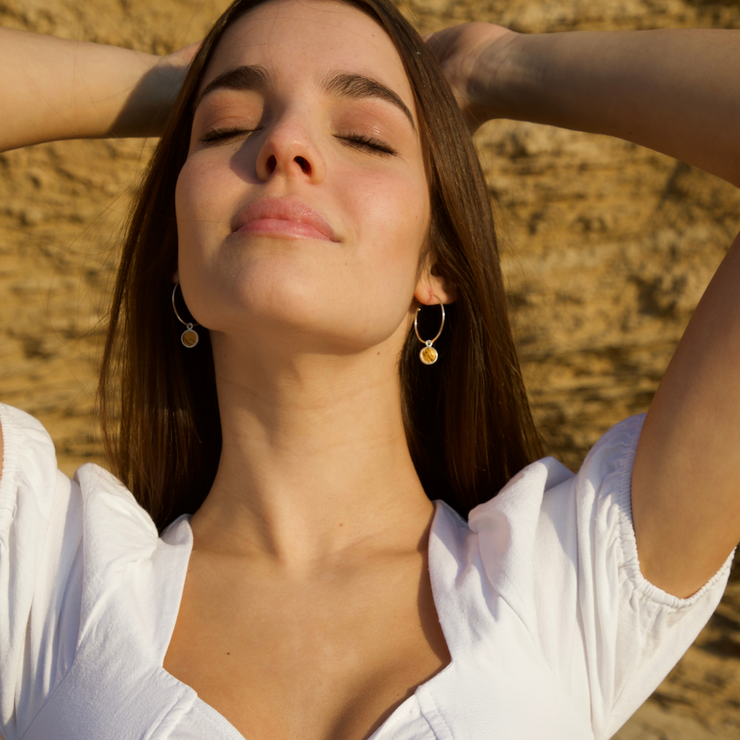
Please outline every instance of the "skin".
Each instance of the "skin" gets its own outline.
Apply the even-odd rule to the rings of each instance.
[[[116,47],[49,37],[14,29],[0,28],[0,60],[4,72],[0,87],[0,151],[56,140],[80,138],[96,138],[158,135],[183,80],[188,66],[199,44],[194,44],[167,56],[159,57]]]
[[[164,663],[165,670],[192,687],[246,736],[269,738],[359,738],[368,736],[405,697],[449,662],[449,653],[436,616],[427,566],[427,543],[433,508],[421,487],[406,446],[396,361],[418,305],[453,299],[420,259],[429,219],[429,198],[411,92],[396,51],[372,20],[340,3],[304,2],[269,3],[243,19],[225,37],[207,71],[203,86],[227,68],[258,63],[273,73],[274,84],[264,95],[220,91],[206,97],[197,111],[189,157],[176,189],[180,241],[179,278],[192,315],[211,330],[225,443],[214,487],[192,521],[194,545],[177,622]],[[232,234],[231,223],[248,203],[265,196],[297,199],[320,211],[332,226],[336,241],[310,239],[287,232]],[[13,147],[42,138],[105,134],[128,111],[122,95],[108,108],[82,107],[82,121],[64,128],[85,90],[62,89],[60,125],[8,141]],[[100,54],[110,54],[110,66],[121,69],[120,50],[68,46],[49,49],[34,36],[29,42],[49,66],[37,84],[50,82],[57,53],[84,55],[85,88],[99,91],[137,83],[100,63]],[[318,79],[335,70],[373,76],[397,94],[411,112],[414,125],[393,105],[378,99],[350,100],[327,94]],[[261,131],[207,146],[199,139],[213,126],[250,123],[257,119]],[[380,140],[393,156],[346,139],[357,134]],[[146,58],[144,77],[161,62]]]
[[[178,181],[176,197],[180,246],[178,275],[189,308],[197,320],[211,330],[225,444],[216,481],[203,507],[193,518],[193,530],[205,540],[214,532],[233,532],[235,542],[259,542],[259,549],[282,562],[322,559],[346,546],[352,526],[336,533],[337,520],[387,528],[388,507],[403,519],[422,508],[424,527],[432,509],[419,484],[404,444],[396,363],[419,301],[432,302],[441,295],[449,299],[440,280],[418,269],[429,218],[429,200],[420,142],[411,124],[395,107],[380,99],[348,100],[326,93],[319,81],[334,70],[372,75],[397,93],[413,111],[413,100],[400,61],[389,41],[369,18],[345,5],[320,2],[272,2],[253,11],[227,32],[205,76],[204,87],[223,72],[249,63],[264,66],[276,79],[268,92],[217,90],[204,98],[195,115],[189,156]],[[324,213],[336,235],[336,241],[307,238],[284,231],[232,233],[232,222],[248,203],[268,197],[298,199]],[[201,141],[214,130],[232,126],[260,129],[211,143]],[[392,156],[347,140],[357,134],[374,136],[397,153]],[[399,499],[397,489],[410,491]]]
[[[734,31],[698,30],[521,35],[491,24],[470,24],[446,29],[430,39],[472,128],[493,117],[516,118],[620,137],[673,156],[740,186],[740,101],[735,90],[740,61],[740,34]],[[737,369],[740,365],[740,291],[740,237],[734,241],[693,316],[650,407],[637,450],[632,479],[632,510],[642,573],[651,583],[676,596],[687,597],[696,592],[718,569],[740,539],[740,394]]]
[[[414,115],[409,86],[390,43],[370,19],[350,8],[323,0],[272,2],[241,20],[226,36],[206,74],[204,85],[234,64],[260,64],[274,72],[274,85],[264,93],[221,91],[206,98],[197,113],[189,157],[176,190],[181,249],[178,275],[191,312],[212,333],[225,445],[216,483],[192,522],[195,543],[178,620],[164,666],[225,715],[246,737],[366,738],[405,696],[449,661],[427,576],[426,550],[432,511],[409,460],[400,415],[396,361],[416,305],[455,299],[421,261],[429,205],[419,143],[405,117],[387,101],[338,99],[326,93],[316,79],[332,69],[371,74],[397,93]],[[429,38],[472,129],[493,118],[507,117],[614,135],[663,151],[740,185],[739,104],[733,92],[740,56],[738,34],[703,30],[521,36],[491,24],[468,24],[443,31]],[[632,480],[633,515],[642,572],[652,583],[677,596],[690,596],[714,573],[740,538],[739,367],[740,310],[738,292],[740,245],[736,240],[698,307],[651,406],[638,448]],[[154,133],[192,50],[160,60],[124,50],[0,31],[0,60],[7,69],[25,57],[22,74],[6,74],[0,82],[0,140],[3,149],[57,138]],[[323,213],[336,234],[330,243],[284,232],[231,234],[233,221],[246,204],[265,195],[300,199]],[[260,130],[206,145],[201,138],[217,125],[255,126]],[[350,144],[347,136],[360,133],[392,143],[393,157]]]
[[[426,561],[428,531],[433,509],[419,482],[406,445],[396,364],[418,305],[452,298],[421,261],[430,212],[428,188],[411,90],[396,50],[372,19],[344,4],[300,1],[261,5],[228,30],[206,72],[202,90],[221,74],[246,65],[261,65],[273,80],[267,90],[217,90],[204,96],[196,111],[188,157],[177,183],[179,279],[190,312],[211,333],[224,443],[214,487],[191,521],[195,543],[178,622],[165,661],[165,669],[193,687],[247,736],[315,738],[368,736],[413,689],[450,661],[433,602]],[[266,198],[297,199],[321,212],[334,232],[331,240],[296,235],[289,224],[274,231],[233,232],[234,221],[247,205]],[[321,81],[338,72],[371,76],[399,96],[413,117],[380,97],[353,99],[328,92]],[[373,138],[373,145],[356,141],[358,136]]]

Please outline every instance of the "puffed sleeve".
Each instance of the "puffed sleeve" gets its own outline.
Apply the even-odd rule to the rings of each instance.
[[[515,608],[551,672],[570,696],[574,707],[588,713],[582,718],[591,724],[595,738],[609,739],[649,696],[694,641],[720,601],[729,576],[732,553],[719,571],[696,593],[686,600],[666,593],[646,580],[641,573],[631,513],[631,473],[644,415],[626,419],[605,434],[588,455],[577,476],[550,458],[533,463],[516,476],[493,500],[471,512],[471,528],[479,533],[481,555],[493,583]]]
[[[82,524],[79,488],[58,470],[53,444],[47,432],[37,420],[21,411],[0,403],[0,420],[3,436],[3,462],[0,480],[0,732],[6,740],[20,739],[50,694],[69,669],[74,658],[79,631],[79,608],[82,586],[79,568],[75,564],[81,556]]]

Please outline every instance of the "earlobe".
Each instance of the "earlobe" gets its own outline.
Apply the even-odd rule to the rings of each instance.
[[[418,302],[423,305],[448,304],[454,303],[457,298],[456,291],[442,278],[426,272],[419,281],[414,296]]]
[[[423,267],[414,294],[415,298],[420,305],[432,305],[440,303],[447,304],[455,303],[457,296],[457,291],[445,278],[436,273],[434,260],[429,250],[423,258]]]

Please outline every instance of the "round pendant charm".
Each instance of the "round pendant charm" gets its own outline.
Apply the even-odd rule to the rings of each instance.
[[[422,348],[419,355],[421,360],[424,364],[429,365],[434,364],[437,360],[439,356],[437,350],[430,346],[426,346]]]
[[[181,341],[183,345],[187,348],[192,348],[196,346],[199,341],[199,337],[198,333],[194,329],[189,327],[182,333],[181,337]]]

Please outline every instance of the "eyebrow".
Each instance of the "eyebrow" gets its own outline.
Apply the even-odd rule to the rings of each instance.
[[[375,79],[360,74],[339,72],[330,75],[321,81],[321,85],[326,92],[335,96],[353,99],[379,98],[393,105],[401,111],[408,120],[415,133],[416,127],[410,110],[395,92]],[[272,77],[264,67],[257,65],[245,65],[224,72],[208,84],[197,97],[194,106],[195,110],[207,95],[219,89],[246,91],[253,90],[265,92],[272,85]]]
[[[411,112],[396,93],[375,79],[360,74],[348,73],[335,73],[323,81],[323,86],[326,91],[336,96],[357,99],[376,97],[390,103],[402,111],[411,124],[412,130],[417,131]]]
[[[251,66],[241,66],[227,71],[218,76],[205,87],[195,100],[193,110],[197,109],[204,98],[209,94],[220,89],[227,89],[241,91],[247,91],[251,90],[264,91],[270,86],[271,81],[270,76],[265,68],[258,65]]]

